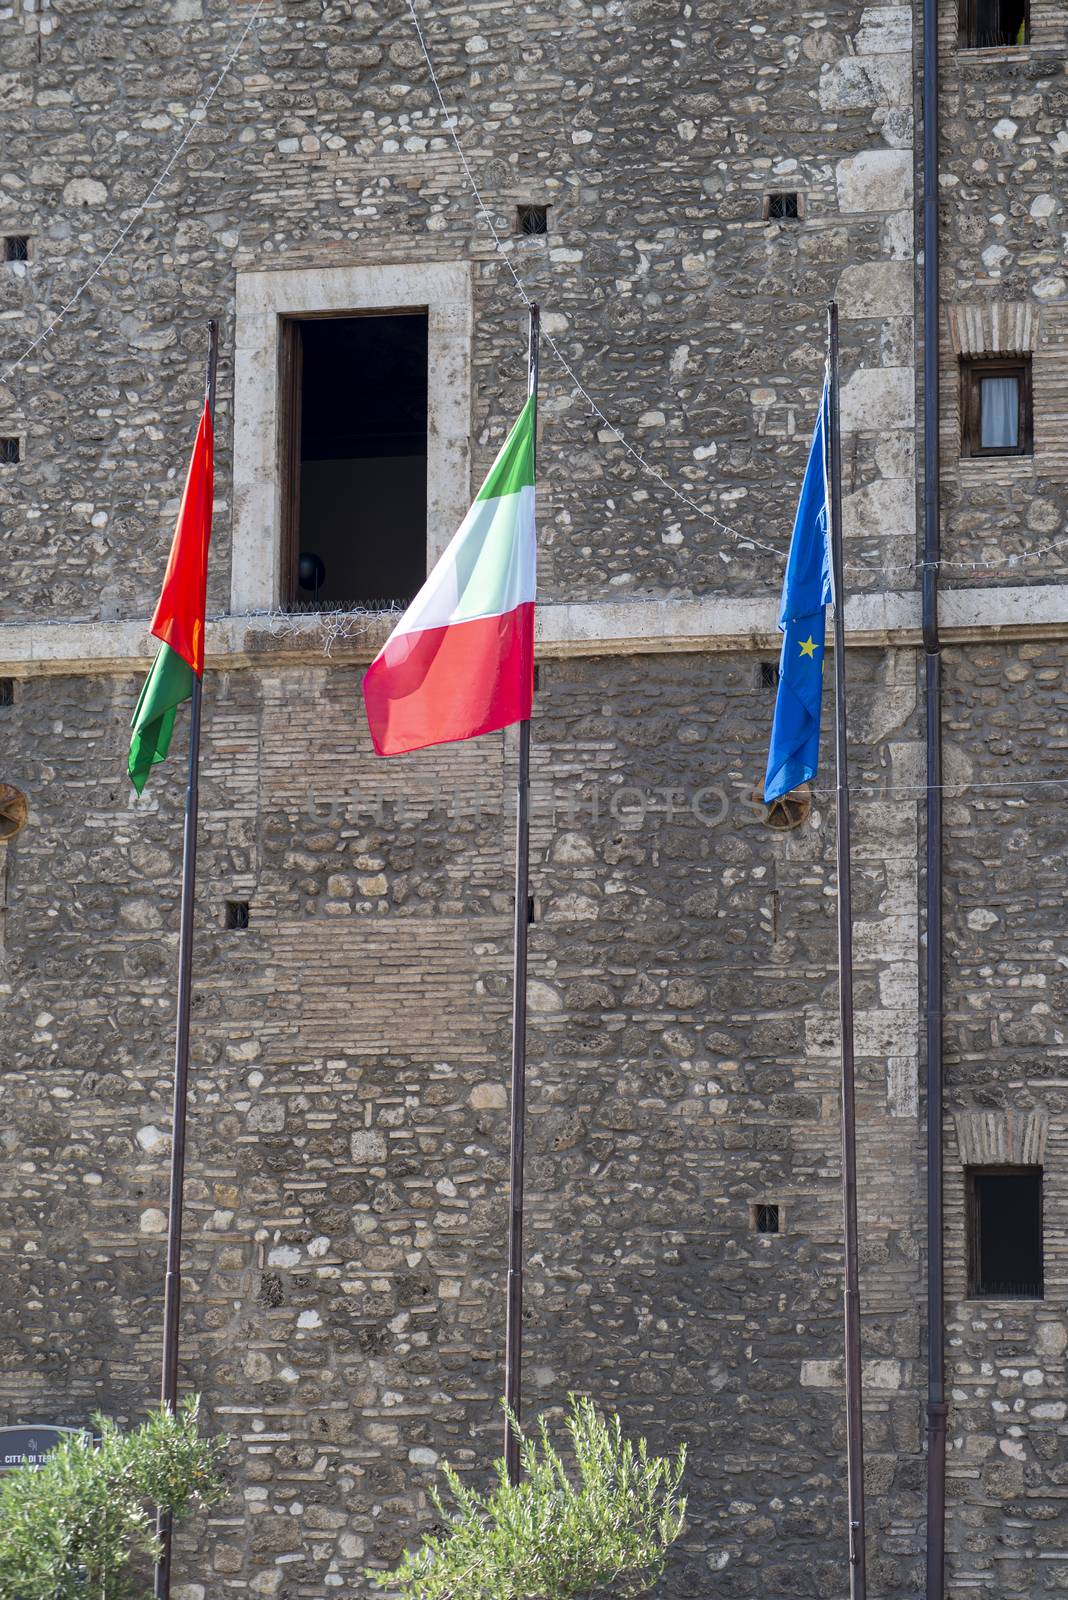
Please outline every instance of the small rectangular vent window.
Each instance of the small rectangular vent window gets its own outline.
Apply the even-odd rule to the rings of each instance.
[[[0,708],[13,706],[14,701],[14,680],[9,677],[2,677],[0,680]]]
[[[21,458],[20,441],[18,437],[10,436],[0,436],[0,464],[16,464],[20,462]]]
[[[967,1168],[966,1181],[970,1297],[996,1299],[1042,1299],[1044,1294],[1042,1168]]]
[[[1030,36],[1029,0],[960,0],[959,24],[961,45],[965,48],[1003,48],[1026,45]]]
[[[247,930],[249,926],[249,901],[227,900],[224,906],[224,925],[227,930]]]
[[[760,1234],[778,1234],[780,1230],[780,1212],[778,1204],[758,1204],[754,1209],[754,1216],[756,1231]]]
[[[30,244],[29,237],[24,235],[8,235],[3,238],[3,258],[9,262],[23,262],[28,261]]]
[[[778,686],[780,674],[779,664],[775,662],[760,662],[760,687],[765,690],[775,690]]]
[[[766,195],[764,216],[766,220],[798,220],[800,216],[799,199],[797,192],[775,192]]]
[[[548,208],[543,205],[525,204],[517,207],[517,232],[531,236],[548,234]]]

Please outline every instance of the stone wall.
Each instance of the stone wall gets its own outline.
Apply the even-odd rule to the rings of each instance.
[[[1059,887],[1065,825],[1054,785],[1063,722],[1064,641],[953,649],[947,656],[947,757],[954,780],[1006,786],[951,793],[946,812],[947,929],[946,1054],[947,1083],[946,1204],[951,1569],[957,1591],[1011,1598],[1058,1592],[1064,1587],[1065,1332],[1063,1306],[1066,1236],[1065,1145],[1068,1128],[1063,1051],[1065,935]],[[1043,1165],[1045,1300],[968,1300],[963,1166],[1003,1162]]]
[[[772,704],[759,679],[782,563],[731,540],[639,466],[546,350],[543,368],[541,579],[546,600],[591,603],[543,663],[535,748],[527,1371],[532,1408],[586,1388],[654,1438],[691,1444],[691,1525],[665,1596],[838,1596],[845,1590],[833,840],[827,792],[798,832],[771,834],[754,804]],[[204,318],[222,317],[217,508],[209,608],[224,615],[230,600],[237,274],[457,262],[472,269],[471,478],[487,466],[524,389],[525,314],[480,225],[402,4],[269,3],[207,117],[125,245],[0,391],[0,433],[23,437],[24,462],[0,468],[0,667],[18,674],[13,706],[0,706],[3,772],[30,795],[31,823],[4,855],[0,917],[0,1274],[2,1418],[79,1422],[96,1406],[133,1418],[157,1389],[182,760],[136,804],[121,773],[144,645],[131,634],[153,605],[201,391]],[[361,644],[317,656],[306,638],[249,635],[221,646],[208,682],[183,1377],[234,1439],[235,1497],[180,1553],[181,1599],[360,1592],[364,1563],[388,1561],[431,1515],[424,1489],[443,1454],[477,1478],[498,1446],[510,959],[510,738],[374,765],[357,706]],[[541,1],[427,11],[427,35],[480,187],[550,334],[612,423],[682,493],[736,529],[783,550],[822,376],[825,299],[841,301],[848,585],[869,593],[880,649],[850,651],[856,838],[861,1215],[872,1597],[916,1595],[922,1582],[923,1174],[918,1145],[921,723],[916,708],[912,12],[842,0],[802,14],[677,0]],[[951,1595],[1021,1595],[1060,1588],[1061,1232],[1049,1230],[1046,1303],[993,1308],[964,1300],[960,1154],[981,1115],[996,1141],[1034,1112],[1046,1133],[1049,1216],[1058,1210],[1060,857],[1056,812],[975,793],[953,798],[948,814],[947,1253],[951,1302]],[[945,19],[943,448],[946,556],[971,563],[1060,536],[1065,478],[1060,237],[1064,7],[1034,0],[1028,48],[959,55],[949,0]],[[244,2],[0,4],[4,99],[0,231],[32,235],[29,264],[0,264],[0,349],[6,362],[41,332],[130,219],[252,11]],[[997,599],[953,611],[968,639],[947,653],[947,765],[951,778],[1033,774],[1062,741],[1057,639],[987,640]],[[1033,349],[1037,448],[1033,462],[957,463],[957,352]],[[754,601],[765,620],[681,653],[686,599]],[[48,665],[56,624],[85,618],[86,661]],[[660,599],[653,642],[606,604]],[[514,207],[549,202],[546,238],[513,235]],[[800,222],[764,221],[765,194],[796,189]],[[757,1236],[751,1206],[779,1203],[783,1233]],[[226,899],[250,901],[248,932],[222,927]],[[1025,635],[1038,614],[1018,587],[1011,626]],[[1055,594],[1042,611],[1044,633],[1068,628]],[[951,585],[991,584],[991,575],[947,568]],[[1063,577],[1057,553],[1027,578]]]
[[[423,1488],[443,1454],[479,1478],[498,1447],[508,1117],[510,738],[378,765],[355,715],[358,668],[279,664],[215,675],[207,691],[182,1378],[235,1440],[236,1495],[180,1557],[181,1574],[205,1589],[299,1596],[337,1585],[358,1593],[363,1563],[390,1560],[430,1514]],[[763,760],[770,700],[752,655],[561,661],[544,668],[535,729],[526,1366],[530,1409],[561,1405],[570,1387],[593,1393],[660,1444],[684,1438],[690,1448],[690,1527],[665,1595],[840,1594],[843,1503],[833,824],[822,794],[805,829],[774,835],[749,797]],[[4,723],[35,818],[7,852],[2,1273],[18,1330],[4,1346],[4,1412],[80,1421],[93,1406],[136,1416],[155,1389],[166,1204],[179,784],[156,781],[133,808],[119,777],[135,679],[27,679]],[[914,1593],[920,1518],[918,1179],[916,1148],[915,811],[873,798],[857,806],[858,1028],[873,1592]],[[911,770],[915,689],[910,656],[870,654],[854,667],[858,763],[891,782]],[[249,899],[248,932],[220,926],[226,898]],[[757,1236],[753,1206],[779,1204],[783,1232]]]
[[[740,16],[723,4],[636,0],[605,6],[549,1],[529,7],[436,6],[426,26],[446,95],[462,95],[460,129],[479,183],[524,283],[545,302],[545,325],[609,417],[679,490],[742,532],[782,543],[819,393],[826,298],[838,283],[846,321],[847,508],[859,562],[913,560],[910,11],[839,0],[793,23],[771,4]],[[486,466],[523,390],[525,321],[512,284],[479,222],[402,4],[288,2],[267,7],[198,131],[123,248],[0,394],[0,426],[25,437],[24,464],[0,470],[1,503],[31,534],[0,576],[0,618],[147,615],[171,527],[184,452],[202,394],[203,322],[212,313],[223,319],[219,398],[219,505],[210,608],[226,609],[235,271],[471,258],[477,263],[471,429],[476,471]],[[250,12],[215,0],[174,0],[149,14],[120,1],[73,0],[59,11],[6,7],[0,17],[6,93],[1,229],[32,235],[32,261],[0,267],[3,353],[12,357],[40,332],[127,223]],[[641,471],[546,354],[544,395],[542,579],[545,594],[567,598],[776,588],[776,561],[739,548]],[[533,199],[551,204],[548,236],[514,238],[515,204]],[[766,192],[797,190],[803,223],[764,222]]]

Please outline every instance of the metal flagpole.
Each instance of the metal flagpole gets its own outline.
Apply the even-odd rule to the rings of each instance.
[[[519,1420],[521,1403],[524,1163],[528,929],[529,923],[529,809],[530,719],[520,722],[519,735],[515,889],[510,1154],[510,1211],[506,1327],[505,1398],[512,1414]],[[531,303],[529,327],[528,395],[537,396],[539,369],[540,308]],[[509,1421],[505,1425],[505,1459],[510,1483],[518,1483],[520,1474],[519,1444]]]
[[[188,780],[184,822],[173,1112],[161,1401],[173,1414],[177,1407],[182,1225],[185,1167],[193,940],[193,922],[197,837],[199,764],[202,696],[201,678],[194,672],[191,702]],[[170,1514],[160,1511],[157,1523],[160,1552],[155,1571],[154,1600],[170,1600],[172,1526]],[[219,324],[210,320],[206,397],[214,431]]]
[[[845,684],[845,635],[841,500],[841,452],[839,402],[839,339],[837,303],[830,303],[828,315],[829,369],[829,464],[834,646],[839,982],[841,1049],[841,1110],[845,1269],[844,1307],[847,1428],[847,1470],[850,1537],[850,1600],[866,1600],[866,1581],[862,1381],[860,1328],[853,1002],[853,966],[849,805]]]

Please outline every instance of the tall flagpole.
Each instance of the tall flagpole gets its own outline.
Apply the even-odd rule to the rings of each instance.
[[[518,1420],[521,1408],[524,1164],[528,926],[529,922],[529,778],[531,725],[529,719],[520,722],[517,791],[516,863],[515,878],[510,1157],[510,1211],[506,1327],[505,1398],[510,1411]],[[539,369],[540,308],[531,303],[529,324],[528,395],[537,396]],[[517,1484],[520,1476],[519,1444],[509,1421],[505,1425],[505,1459],[510,1483]],[[535,457],[536,461],[536,419],[535,415]]]
[[[191,703],[188,776],[184,821],[172,1138],[165,1300],[161,1403],[173,1413],[177,1409],[182,1227],[187,1119],[194,896],[197,847],[198,791],[202,696],[201,677],[193,672]],[[154,1600],[170,1600],[172,1527],[170,1514],[160,1511],[156,1525],[161,1550],[155,1571]],[[209,322],[209,345],[206,395],[213,432],[214,427],[219,324],[215,319]]]
[[[844,1303],[850,1582],[850,1600],[866,1600],[866,1582],[862,1379],[860,1326],[854,1049],[852,910],[851,901],[850,833],[845,686],[845,634],[841,499],[841,450],[839,404],[839,340],[837,303],[831,302],[828,313],[829,372],[829,464],[834,646],[839,983],[841,1050],[841,1112],[845,1269]]]

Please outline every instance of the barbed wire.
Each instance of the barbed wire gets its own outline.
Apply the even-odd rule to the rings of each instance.
[[[262,12],[267,0],[259,0],[232,51],[203,101],[191,111],[189,125],[143,201],[138,205],[133,215],[116,237],[111,246],[97,262],[88,275],[47,326],[0,375],[0,382],[6,383],[31,355],[46,341],[120,249],[132,230],[161,189],[192,137],[205,118],[210,105],[237,58],[249,33]]]

